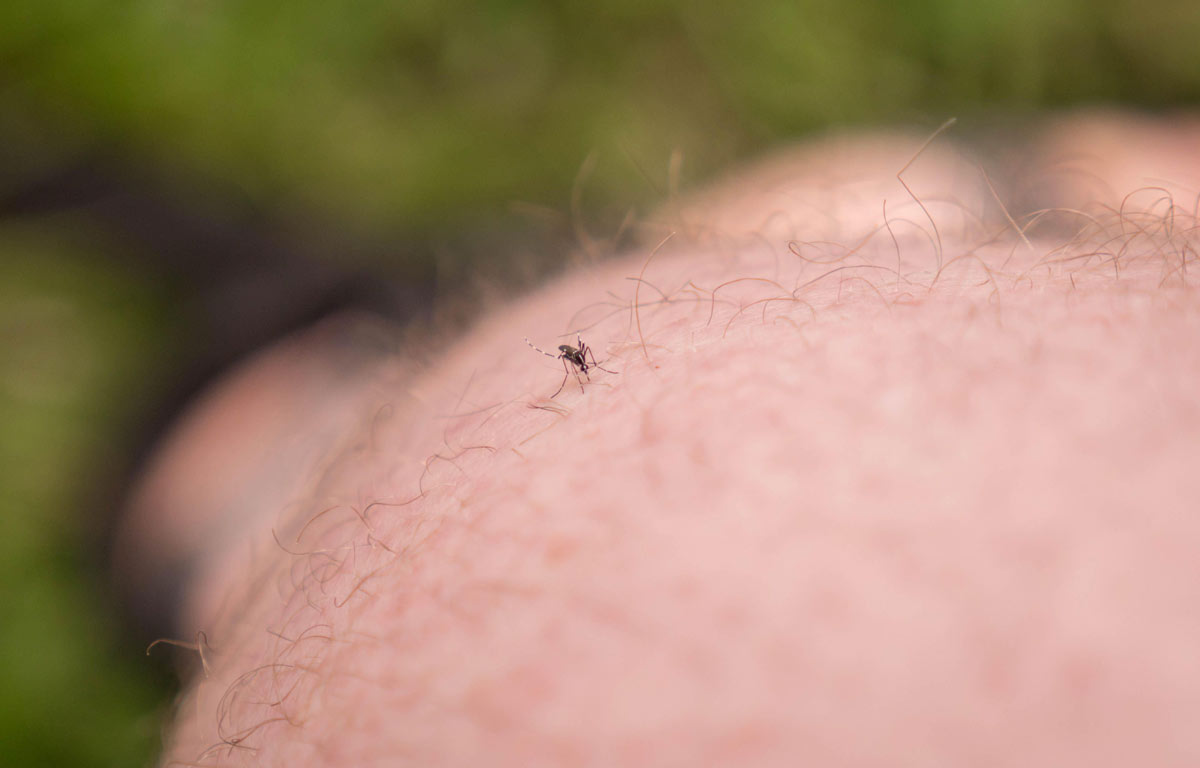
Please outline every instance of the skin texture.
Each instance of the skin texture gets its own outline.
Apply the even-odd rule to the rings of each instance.
[[[205,669],[181,700],[164,762],[201,765],[1195,765],[1200,760],[1200,304],[1194,214],[1199,133],[1186,122],[1148,123],[1123,116],[1073,116],[1050,124],[1016,162],[999,167],[940,137],[897,179],[925,137],[869,135],[816,142],[738,176],[645,222],[645,246],[619,259],[578,269],[525,299],[492,314],[428,365],[386,358],[354,383],[303,402],[304,429],[265,441],[304,447],[288,472],[268,472],[272,501],[237,490],[229,496],[220,527],[199,510],[192,530],[222,530],[194,547],[196,567],[180,635],[202,631]],[[251,363],[195,414],[195,425],[243,411],[264,387],[304,390],[307,379],[275,357]],[[549,401],[564,375],[522,340],[553,350],[580,331],[606,369]],[[188,459],[165,459],[147,483],[163,511],[190,495],[157,476],[187,477]],[[236,475],[241,488],[256,486],[218,461],[206,467],[214,485]],[[196,427],[192,439],[230,445],[236,436]],[[144,511],[136,531],[169,529]]]

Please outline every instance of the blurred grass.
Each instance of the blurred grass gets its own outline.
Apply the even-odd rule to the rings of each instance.
[[[0,764],[19,766],[99,766],[144,764],[157,742],[163,682],[141,657],[114,646],[118,628],[101,608],[103,588],[89,571],[84,539],[96,529],[95,522],[79,518],[78,509],[92,507],[81,494],[117,447],[106,444],[106,438],[136,404],[137,380],[151,369],[148,353],[163,344],[154,320],[164,312],[150,287],[99,262],[79,258],[79,244],[9,227],[0,229],[0,331],[4,352],[0,364],[0,548]]]
[[[611,170],[627,152],[648,168],[662,168],[671,149],[681,148],[700,174],[776,139],[835,124],[912,119],[932,123],[983,104],[1019,110],[1101,99],[1161,104],[1200,95],[1199,5],[1189,0],[976,0],[911,0],[903,3],[830,0],[764,0],[739,6],[660,0],[571,4],[505,1],[361,0],[352,4],[297,0],[284,7],[261,0],[191,0],[187,2],[10,0],[0,7],[0,38],[8,98],[85,136],[131,147],[160,166],[228,177],[265,204],[311,207],[368,227],[447,225],[520,196],[556,200],[589,150],[607,153],[595,183],[598,195],[627,196],[638,191],[628,175]]]
[[[671,151],[682,150],[692,181],[775,142],[829,127],[906,121],[933,127],[952,113],[965,118],[1105,101],[1159,108],[1193,103],[1200,92],[1200,5],[1193,0],[859,0],[765,0],[737,5],[661,0],[615,0],[578,4],[500,0],[460,1],[196,0],[8,0],[0,5],[0,197],[95,152],[155,170],[183,185],[214,180],[243,195],[236,204],[293,217],[317,216],[335,228],[385,240],[399,233],[460,232],[520,199],[564,210],[577,171],[590,152],[599,158],[585,191],[593,206],[659,201]],[[0,223],[0,674],[0,765],[138,765],[153,754],[162,689],[137,649],[115,646],[117,635],[82,556],[92,526],[77,516],[88,484],[123,447],[113,443],[141,380],[161,372],[160,355],[173,341],[167,289],[106,256],[122,242],[86,231],[84,217],[37,216]],[[396,260],[429,258],[414,250]]]

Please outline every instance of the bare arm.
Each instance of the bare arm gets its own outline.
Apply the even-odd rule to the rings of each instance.
[[[1164,209],[1157,194],[1114,202],[1036,214],[1014,208],[973,163],[935,145],[897,178],[921,138],[866,138],[811,147],[648,223],[645,246],[623,259],[577,272],[488,318],[426,371],[398,359],[347,398],[361,418],[318,469],[297,479],[229,545],[210,557],[190,602],[190,627],[207,631],[209,672],[182,701],[167,758],[209,765],[880,765],[1191,765],[1200,757],[1200,570],[1198,566],[1200,309],[1192,199]],[[524,345],[574,344],[576,329],[604,367],[555,393],[565,369]],[[1081,187],[1044,165],[1063,199]],[[1110,166],[1094,157],[1086,167],[1092,182]]]

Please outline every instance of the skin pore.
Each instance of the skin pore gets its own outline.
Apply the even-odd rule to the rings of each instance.
[[[1196,289],[1197,131],[1188,126],[1092,115],[1058,121],[1011,167],[996,167],[942,137],[905,170],[923,137],[879,134],[821,141],[773,159],[645,221],[645,245],[624,257],[576,269],[534,294],[491,314],[427,366],[402,357],[324,365],[328,327],[265,354],[200,406],[153,467],[131,514],[130,553],[182,536],[165,512],[207,492],[208,510],[189,511],[193,581],[182,610],[181,637],[196,638],[204,662],[170,726],[164,763],[182,765],[341,766],[756,765],[1186,766],[1200,762],[1200,472],[1200,303]],[[562,387],[563,365],[528,348],[575,344],[576,330],[606,369]]]

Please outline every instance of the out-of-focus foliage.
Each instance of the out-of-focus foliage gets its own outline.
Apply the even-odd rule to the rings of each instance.
[[[556,200],[589,150],[605,152],[614,165],[625,151],[645,165],[661,169],[670,150],[679,147],[703,169],[782,137],[832,124],[917,118],[932,123],[982,104],[1023,109],[1097,99],[1159,103],[1200,95],[1200,6],[1189,0],[928,0],[853,2],[838,0],[764,0],[736,5],[657,0],[574,3],[486,1],[298,0],[283,5],[255,0],[8,1],[0,6],[0,76],[6,95],[80,141],[110,141],[163,165],[226,177],[267,203],[311,205],[352,220],[420,228],[533,194]],[[628,196],[632,174],[606,173],[601,162],[598,189]]]
[[[114,648],[115,626],[98,607],[104,586],[84,577],[79,547],[96,525],[77,513],[91,506],[81,492],[119,448],[105,440],[114,431],[116,414],[134,407],[131,397],[151,365],[145,353],[161,345],[151,320],[162,315],[156,296],[143,285],[101,263],[87,263],[72,254],[79,246],[11,229],[0,233],[0,487],[0,723],[0,764],[25,767],[140,765],[157,745],[159,715],[166,708],[147,662],[135,651]]]
[[[114,425],[140,406],[129,397],[171,344],[165,289],[106,256],[147,247],[86,207],[9,215],[3,201],[46,180],[53,203],[57,172],[96,157],[168,180],[172,190],[207,184],[236,196],[229,204],[292,219],[314,216],[325,229],[385,243],[409,233],[470,232],[475,223],[520,199],[567,210],[571,187],[589,152],[599,158],[584,191],[593,204],[658,202],[672,151],[682,150],[690,180],[782,139],[837,125],[906,122],[933,127],[944,119],[1106,101],[1158,106],[1184,105],[1200,95],[1200,3],[1190,0],[769,0],[719,4],[680,0],[595,0],[589,3],[435,0],[3,0],[0,8],[0,524],[0,764],[126,766],[150,759],[162,703],[137,649],[114,647],[116,634],[83,569],[85,488],[116,450]],[[395,248],[410,268],[428,254]]]

